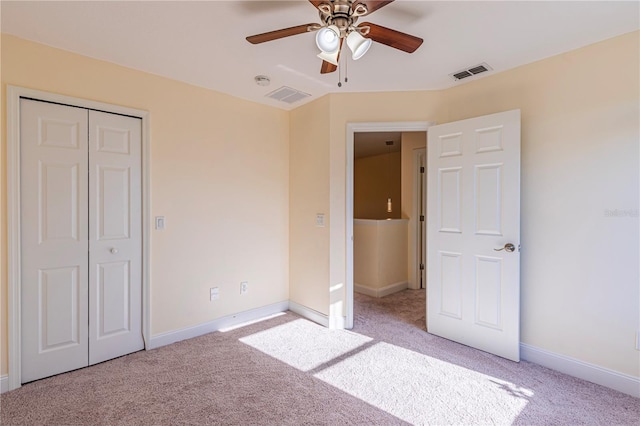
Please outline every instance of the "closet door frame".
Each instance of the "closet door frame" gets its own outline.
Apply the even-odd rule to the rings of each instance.
[[[142,305],[142,331],[145,348],[149,348],[150,326],[150,293],[149,289],[150,277],[150,233],[151,229],[150,204],[150,149],[149,112],[141,110],[20,87],[7,85],[7,228],[8,326],[8,390],[18,389],[21,385],[21,266],[20,241],[20,99],[24,98],[67,105],[140,118],[142,122]]]

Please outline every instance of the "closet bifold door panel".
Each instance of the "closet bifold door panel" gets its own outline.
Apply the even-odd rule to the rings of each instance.
[[[21,139],[21,332],[21,381],[26,382],[82,367],[88,365],[88,208],[88,139],[88,110],[22,99],[20,131]]]
[[[142,251],[141,236],[141,119],[95,111],[89,111],[89,306],[89,365],[143,349],[141,314],[142,298],[141,255]]]
[[[27,382],[83,367],[143,349],[141,316],[142,296],[141,267],[142,252],[141,203],[141,119],[34,100],[20,99],[21,293],[21,383]]]

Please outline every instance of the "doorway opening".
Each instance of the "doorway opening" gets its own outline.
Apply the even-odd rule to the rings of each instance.
[[[346,327],[353,328],[355,292],[375,297],[382,297],[408,288],[417,290],[427,287],[421,274],[426,266],[423,258],[425,227],[420,225],[420,218],[424,216],[426,188],[420,181],[426,175],[419,173],[425,166],[419,162],[426,162],[426,131],[432,122],[400,122],[396,123],[351,123],[347,125],[347,215],[346,219],[347,237],[347,262]],[[377,162],[379,167],[376,174],[374,166]],[[387,145],[387,141],[392,141],[393,145]],[[367,183],[367,175],[372,179]],[[378,188],[370,188],[377,183]],[[389,186],[387,180],[392,180]]]

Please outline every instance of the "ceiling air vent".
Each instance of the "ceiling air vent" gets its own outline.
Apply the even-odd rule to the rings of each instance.
[[[458,81],[468,77],[471,77],[478,74],[492,70],[492,69],[489,65],[485,63],[480,64],[451,74],[449,74],[454,80]]]
[[[311,95],[297,90],[286,86],[282,86],[282,87],[266,95],[266,97],[287,103],[292,104]]]

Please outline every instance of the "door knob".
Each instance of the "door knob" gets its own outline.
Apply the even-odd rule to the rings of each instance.
[[[504,247],[498,249],[494,249],[494,251],[500,251],[504,250],[507,252],[513,252],[515,251],[515,247],[514,244],[510,243],[506,243]]]
[[[114,248],[111,248],[110,250],[111,254],[116,254],[118,253],[118,249]]]

